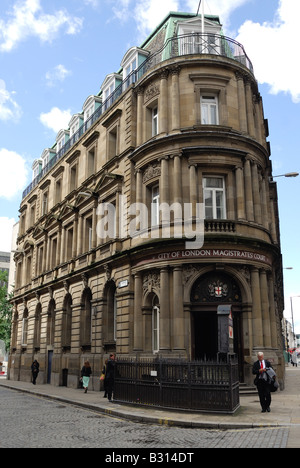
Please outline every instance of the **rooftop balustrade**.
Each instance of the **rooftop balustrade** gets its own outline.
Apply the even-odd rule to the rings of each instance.
[[[57,153],[44,167],[37,177],[35,178],[23,192],[23,199],[30,193],[39,182],[50,170],[70,149],[89,129],[101,116],[106,110],[110,108],[126,89],[140,80],[149,70],[162,63],[173,58],[185,56],[212,55],[225,57],[236,61],[245,66],[253,73],[253,66],[244,49],[243,45],[232,39],[222,35],[210,34],[193,33],[170,38],[162,48],[148,57],[138,68],[131,72],[113,92],[97,109],[90,117],[62,147]]]

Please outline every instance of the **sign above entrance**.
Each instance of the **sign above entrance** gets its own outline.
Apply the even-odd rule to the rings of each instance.
[[[169,260],[190,259],[195,259],[206,258],[208,259],[221,258],[233,260],[253,261],[263,263],[268,265],[272,265],[271,259],[262,253],[250,251],[241,250],[225,249],[197,249],[193,250],[178,250],[156,254],[151,257],[151,261],[164,261]],[[150,258],[146,259],[139,263],[140,264],[149,262]]]

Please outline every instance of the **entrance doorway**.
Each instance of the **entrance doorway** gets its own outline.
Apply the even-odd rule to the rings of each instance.
[[[231,304],[233,323],[234,353],[237,354],[239,366],[239,376],[240,382],[244,382],[244,351],[242,321],[242,299],[239,286],[235,280],[229,275],[224,272],[211,272],[199,278],[194,284],[191,291],[191,328],[192,332],[191,339],[191,355],[192,359],[199,360],[206,357],[207,359],[216,358],[218,351],[218,325],[217,310],[219,305]]]
[[[48,351],[48,363],[47,380],[47,384],[50,384],[51,382],[52,363],[53,353],[53,351]]]
[[[208,359],[212,359],[216,357],[218,350],[218,329],[217,316],[216,312],[210,311],[199,311],[194,313],[193,322],[194,320],[194,359],[197,360]]]

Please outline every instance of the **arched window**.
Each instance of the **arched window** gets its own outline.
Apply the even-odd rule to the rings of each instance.
[[[65,348],[69,348],[71,347],[71,343],[72,321],[72,298],[71,294],[68,293],[65,297],[63,305],[63,309],[62,330],[62,347]]]
[[[158,353],[160,348],[160,316],[159,301],[157,296],[156,295],[153,297],[152,316],[152,349],[153,353]]]
[[[116,286],[115,281],[111,280],[107,282],[105,287],[103,299],[104,299],[103,318],[103,342],[106,352],[114,352],[117,336],[117,309],[116,290]]]
[[[82,295],[82,309],[80,322],[81,326],[81,331],[80,329],[81,337],[81,346],[84,348],[88,348],[91,346],[92,332],[92,314],[91,316],[92,309],[91,305],[92,295],[90,288],[86,288]]]
[[[48,306],[47,328],[47,345],[54,345],[55,333],[55,307],[56,307],[54,299],[51,299]]]
[[[35,316],[34,335],[34,348],[37,349],[35,350],[40,349],[41,329],[41,322],[42,316],[41,318],[42,310],[41,303],[39,302],[36,307]]]
[[[28,331],[28,309],[26,308],[25,307],[23,315],[22,330],[22,346],[27,345]]]

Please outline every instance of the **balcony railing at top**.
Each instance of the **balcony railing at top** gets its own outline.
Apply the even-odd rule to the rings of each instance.
[[[238,61],[249,69],[253,74],[253,66],[244,49],[243,45],[232,39],[221,35],[193,33],[170,38],[160,50],[152,54],[135,70],[130,73],[105,101],[103,101],[97,109],[91,116],[62,147],[52,159],[44,167],[40,173],[29,185],[23,192],[23,198],[25,198],[56,163],[81,137],[100,117],[121,95],[129,86],[135,83],[146,74],[148,70],[165,61],[174,58],[187,55],[195,55],[204,54],[222,56]]]

